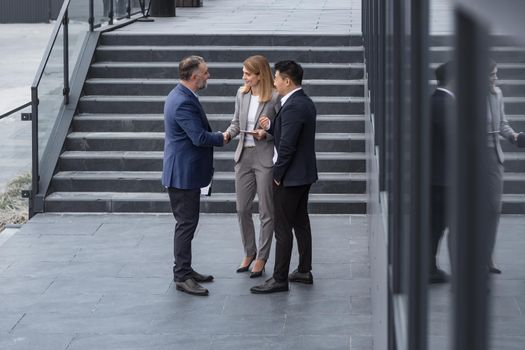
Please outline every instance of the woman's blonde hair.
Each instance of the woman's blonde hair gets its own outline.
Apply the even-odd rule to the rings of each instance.
[[[260,86],[260,90],[259,101],[264,102],[271,100],[274,89],[273,82],[273,78],[271,70],[268,61],[264,56],[260,55],[255,55],[247,58],[243,63],[244,68],[249,72],[253,74],[259,75],[260,79],[259,82]],[[245,84],[241,89],[241,92],[245,94],[250,92],[251,88]]]

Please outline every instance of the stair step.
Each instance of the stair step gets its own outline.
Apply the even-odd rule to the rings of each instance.
[[[54,192],[47,196],[45,205],[48,212],[171,212],[169,201],[167,193],[145,193],[123,192]],[[313,214],[344,214],[357,213],[362,214],[366,213],[366,207],[367,195],[359,194],[310,194],[309,199],[309,212]],[[226,213],[235,213],[235,193],[216,193],[209,197],[201,196],[201,212]],[[254,210],[257,210],[257,200],[255,200]]]
[[[190,43],[197,45],[229,45],[232,43],[239,45],[251,45],[255,42],[260,45],[271,46],[295,46],[299,45],[314,46],[349,46],[362,45],[362,37],[359,35],[340,35],[336,34],[328,35],[313,35],[309,34],[299,35],[292,35],[288,34],[284,35],[274,34],[270,35],[264,34],[219,34],[215,35],[211,34],[202,35],[196,34],[180,34],[174,35],[161,32],[157,33],[153,32],[139,32],[113,31],[104,33],[101,37],[100,41],[102,45],[162,45],[166,46],[177,45],[183,45]]]
[[[494,46],[490,48],[490,57],[500,64],[515,63],[525,63],[525,48],[517,46]],[[434,46],[430,48],[430,55],[429,60],[433,63],[442,63],[451,60],[453,56],[454,52],[453,47],[449,46]]]
[[[129,78],[125,79],[121,78],[117,79],[99,78],[92,78],[85,81],[84,92],[87,95],[130,95],[167,96],[174,87],[180,81],[177,79],[145,79]],[[358,80],[322,79],[308,80],[304,79],[302,85],[306,93],[312,96],[320,95],[331,96],[364,96],[364,80]],[[244,82],[240,79],[209,79],[207,88],[199,92],[200,96],[235,96],[239,88]]]
[[[509,194],[525,194],[525,173],[504,173],[503,180],[504,178],[504,193]]]
[[[511,46],[516,44],[516,39],[511,36],[505,35],[498,35],[494,34],[489,36],[488,41],[489,45],[494,46],[498,46],[507,45]],[[455,36],[448,34],[432,34],[430,37],[431,45],[439,46],[450,45],[455,42]]]
[[[523,113],[524,110],[525,112],[525,97],[506,97],[506,95],[503,99],[505,106],[505,112],[509,114],[516,114]]]
[[[59,169],[61,171],[142,171],[146,169],[153,171],[162,171],[163,152],[102,151],[95,152],[93,151],[67,151],[60,154]],[[366,154],[362,152],[316,152],[318,172],[366,172]],[[231,171],[234,167],[234,152],[224,152],[216,151],[214,154],[214,165],[215,171]]]
[[[507,114],[506,116],[508,121],[510,125],[516,132],[525,131],[525,115],[511,115]],[[518,148],[515,146],[513,146],[513,151],[519,151],[523,149]]]
[[[78,108],[80,113],[136,113],[140,114],[153,113],[162,113],[166,96],[108,96],[93,95],[81,97]],[[316,106],[317,112],[321,114],[364,114],[364,97],[345,97],[323,96],[314,96],[312,99]],[[203,96],[199,99],[206,113],[214,114],[233,113],[234,111],[235,96]]]
[[[179,76],[178,69],[178,62],[121,62],[104,61],[93,63],[90,68],[89,78],[149,78],[153,79],[172,78],[176,78]],[[364,63],[301,63],[304,70],[304,77],[310,79],[363,79],[364,75]],[[242,61],[237,62],[210,62],[207,64],[212,78],[216,79],[236,77],[242,77]]]
[[[525,80],[517,79],[499,79],[497,84],[501,89],[505,97],[514,97],[525,96]],[[498,69],[498,75],[499,73],[499,67]]]
[[[114,171],[63,171],[58,173],[53,177],[52,186],[52,191],[57,192],[65,192],[69,191],[84,192],[104,192],[108,191],[115,192],[162,192],[163,188],[161,184],[161,171],[128,171],[124,172]],[[365,193],[366,189],[366,175],[363,173],[323,173],[321,172],[317,183],[312,186],[311,193]],[[235,193],[235,175],[233,171],[231,172],[215,172],[213,178],[213,190],[220,193]]]
[[[525,194],[503,194],[502,199],[502,212],[506,214],[521,214],[521,215],[525,213]]]
[[[65,145],[67,150],[80,151],[163,151],[164,147],[164,132],[72,132],[67,136]],[[316,150],[327,152],[331,151],[341,152],[353,150],[352,151],[364,152],[365,146],[365,135],[361,133],[316,133]],[[235,150],[237,146],[237,142],[231,142],[224,146],[222,150]]]
[[[512,173],[525,172],[525,153],[517,152],[505,152],[505,171]]]
[[[156,45],[110,46],[102,45],[96,48],[95,57],[96,61],[137,61],[160,62],[168,61],[177,62],[183,58],[191,54],[205,57],[206,61],[227,62],[243,62],[246,58],[256,53],[264,56],[270,61],[278,61],[285,57],[293,57],[295,61],[308,63],[317,62],[328,63],[363,62],[363,46],[328,46],[323,47],[307,46],[197,46],[160,46]]]
[[[164,132],[164,118],[162,114],[81,114],[75,116],[73,120],[73,130],[81,132]],[[359,133],[365,132],[365,123],[366,119],[364,115],[318,115],[316,129],[320,133],[338,132]],[[232,114],[207,114],[212,130],[224,130],[229,126],[232,119]]]
[[[500,80],[505,80],[520,79],[525,80],[525,63],[498,63],[498,76]],[[435,77],[434,72],[438,65],[444,62],[439,62],[437,63],[431,63],[430,66],[429,76],[433,78]]]

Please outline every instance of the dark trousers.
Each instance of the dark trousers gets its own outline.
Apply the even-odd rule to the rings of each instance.
[[[276,252],[273,278],[280,282],[287,281],[288,276],[293,245],[293,237],[292,228],[295,234],[297,240],[299,255],[299,263],[298,270],[301,272],[309,272],[312,268],[312,240],[310,223],[307,209],[309,192],[311,185],[307,185],[291,187],[278,186],[274,185],[274,200]]]
[[[446,199],[447,189],[445,186],[432,186],[431,191],[431,232],[430,243],[431,249],[429,257],[429,268],[431,273],[437,271],[437,256],[439,244],[443,236],[444,231],[447,226]]]
[[[199,221],[200,201],[200,189],[179,189],[171,187],[168,190],[172,211],[176,221],[174,237],[174,263],[173,272],[175,281],[180,282],[185,281],[193,270],[191,266],[192,258],[191,243]]]

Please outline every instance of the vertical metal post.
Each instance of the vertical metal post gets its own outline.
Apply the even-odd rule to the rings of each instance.
[[[412,188],[410,202],[410,236],[408,244],[409,248],[409,275],[408,298],[409,302],[408,313],[408,350],[427,350],[427,296],[428,274],[428,240],[430,225],[430,123],[428,103],[428,69],[429,31],[428,24],[429,13],[428,0],[411,0],[410,5],[410,71],[411,80],[410,103],[410,121],[411,129],[401,132],[410,132],[411,142],[410,146],[411,160],[411,184]]]
[[[94,28],[94,5],[93,0],[89,0],[89,19],[88,19],[90,31],[93,32]]]
[[[372,38],[371,43],[370,62],[371,86],[370,90],[371,94],[371,108],[374,115],[374,122],[376,125],[376,109],[377,97],[376,99],[377,91],[377,60],[377,47],[378,43],[377,38],[377,5],[379,0],[372,0],[371,29]],[[377,133],[375,133],[375,140],[374,145],[377,145]]]
[[[393,33],[392,37],[393,41],[392,60],[392,119],[390,132],[392,136],[391,143],[392,158],[391,169],[391,188],[389,210],[391,221],[389,232],[389,246],[391,255],[392,273],[392,293],[401,293],[401,240],[400,238],[402,206],[401,193],[401,144],[402,140],[401,136],[402,128],[403,102],[405,98],[403,79],[404,35],[403,31],[404,21],[404,0],[394,0],[393,9]]]
[[[109,23],[111,26],[114,22],[115,13],[114,6],[114,0],[110,0],[109,16]]]
[[[64,14],[62,25],[63,27],[63,77],[64,85],[63,89],[64,103],[65,105],[69,104],[69,95],[70,91],[69,78],[69,46],[68,25],[69,21],[68,12],[67,8]]]
[[[470,13],[457,8],[456,13],[457,36],[456,41],[457,83],[457,116],[454,120],[456,124],[453,130],[468,130],[468,132],[458,132],[453,135],[453,178],[451,218],[451,236],[453,240],[453,253],[454,329],[453,342],[455,350],[484,350],[488,349],[487,286],[487,251],[486,240],[487,234],[486,213],[488,209],[488,200],[486,190],[488,186],[487,150],[486,143],[487,136],[486,123],[487,107],[486,103],[488,79],[487,48],[488,34],[481,24],[474,19]]]
[[[32,184],[31,195],[29,203],[29,218],[33,217],[37,211],[36,210],[36,198],[38,194],[39,190],[39,150],[38,127],[38,107],[39,103],[37,87],[32,86],[31,90],[32,114],[31,112],[32,121],[31,119],[32,125]]]
[[[388,84],[385,93],[385,100],[387,104],[385,125],[386,141],[386,164],[387,170],[386,184],[388,195],[388,225],[387,229],[388,237],[388,270],[387,333],[387,350],[395,350],[395,324],[393,294],[400,294],[400,270],[399,258],[401,246],[399,238],[400,224],[400,158],[400,124],[398,108],[400,103],[401,86],[400,82],[401,70],[399,57],[404,46],[399,46],[399,26],[401,5],[399,0],[395,0],[386,3],[385,14],[385,32],[386,38],[385,43],[387,48],[385,56],[385,62],[388,66],[386,77]]]
[[[366,9],[364,15],[363,13],[364,20],[363,25],[362,23],[364,34],[365,55],[367,66],[367,74],[368,72],[368,67],[369,63],[368,61],[370,56],[369,52],[370,32],[369,28],[370,8],[370,2],[367,0],[363,0],[365,8]]]
[[[379,139],[380,157],[379,162],[380,166],[379,181],[379,187],[380,191],[384,191],[386,188],[386,134],[385,129],[386,125],[385,106],[386,101],[385,98],[385,63],[386,65],[385,56],[386,45],[385,34],[385,2],[379,1],[378,10],[378,73],[376,89],[377,87],[377,108],[376,112],[377,118],[376,130],[379,135]]]
[[[127,0],[127,18],[130,18],[131,16],[131,0]]]

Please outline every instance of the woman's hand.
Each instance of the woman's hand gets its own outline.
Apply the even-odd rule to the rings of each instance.
[[[262,140],[266,139],[267,132],[265,130],[261,129],[255,129],[253,135],[253,137],[257,140]]]
[[[270,127],[270,120],[266,115],[262,115],[259,119],[259,124],[264,130],[268,130]]]

